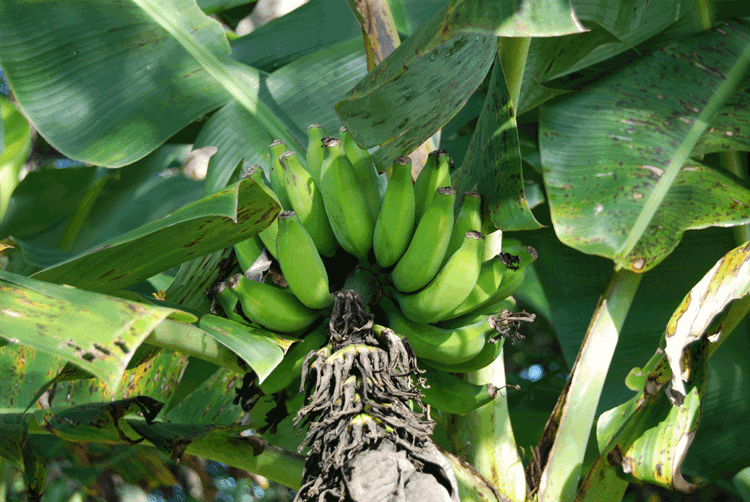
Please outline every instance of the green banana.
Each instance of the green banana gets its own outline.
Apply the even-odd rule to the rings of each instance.
[[[320,183],[320,172],[324,157],[324,153],[322,141],[326,136],[326,132],[322,125],[318,124],[313,124],[307,127],[308,145],[306,155],[307,165],[307,169],[310,174],[318,186]]]
[[[495,342],[488,341],[480,353],[470,360],[462,363],[454,364],[445,364],[435,361],[424,359],[424,364],[433,368],[451,373],[467,373],[487,367],[495,361],[502,351],[505,338],[501,338]]]
[[[457,377],[446,372],[426,366],[422,368],[424,372],[421,376],[425,379],[430,388],[421,389],[423,402],[439,410],[453,414],[466,414],[493,401],[498,389],[491,384],[478,385]]]
[[[496,302],[482,306],[471,312],[459,317],[444,320],[437,323],[438,326],[442,328],[453,329],[477,322],[486,318],[491,315],[497,316],[502,310],[514,311],[517,305],[515,298],[511,296]]]
[[[462,363],[452,364],[447,364],[433,360],[423,359],[424,363],[434,368],[453,373],[468,373],[488,366],[497,359],[501,352],[505,338],[502,337],[496,341],[488,340],[484,347],[478,355],[471,359]],[[516,304],[514,297],[509,297],[499,302],[480,309],[486,312],[473,314],[448,321],[439,323],[440,327],[445,328],[454,329],[486,319],[490,315],[495,315],[504,310],[514,311]]]
[[[399,312],[398,308],[385,296],[380,302],[387,317],[389,326],[398,336],[407,338],[416,355],[421,358],[439,361],[445,364],[456,364],[470,360],[480,353],[488,339],[496,334],[494,323],[489,321],[489,316],[481,321],[454,329],[446,329],[432,325],[416,323],[411,321]]]
[[[285,211],[278,216],[279,228],[277,244],[277,254],[282,274],[294,295],[307,307],[314,309],[322,309],[330,306],[334,302],[329,290],[329,282],[327,272],[311,236],[305,229],[294,211]]]
[[[452,161],[445,150],[437,150],[430,153],[424,166],[417,178],[414,186],[415,196],[415,221],[418,223],[423,215],[429,208],[436,191],[438,187],[447,186],[451,186],[450,167]]]
[[[283,359],[273,370],[259,386],[262,392],[267,395],[279,392],[289,386],[301,373],[303,363],[308,354],[312,351],[320,349],[326,342],[328,337],[326,330],[327,325],[324,324],[306,335],[288,350]]]
[[[373,232],[375,224],[375,220],[369,210],[365,197],[360,188],[352,166],[346,155],[340,140],[331,138],[327,138],[323,140],[325,154],[325,158],[321,167],[321,182],[320,186],[326,211],[333,231],[340,245],[349,253],[361,259],[365,259],[372,247]]]
[[[392,271],[391,277],[396,288],[403,293],[411,293],[427,285],[436,275],[441,265],[448,245],[454,222],[453,207],[455,200],[455,190],[449,187],[439,187],[430,207],[418,224],[409,246]]]
[[[281,212],[285,209],[276,193],[271,189],[261,166],[252,165],[244,175],[256,182],[257,185],[263,189],[265,193],[277,202],[281,207]],[[270,254],[277,259],[276,252],[276,243],[278,232],[278,220],[274,219],[270,225],[264,230],[257,234]]]
[[[414,293],[408,294],[395,293],[395,297],[398,301],[402,311],[410,320],[420,323],[433,323],[445,318],[448,314],[459,306],[473,290],[480,272],[484,250],[484,235],[477,231],[469,230],[465,235],[462,246],[453,254],[434,279],[424,288]]]
[[[234,245],[234,251],[241,269],[245,273],[251,267],[262,253],[265,246],[258,235],[254,235],[249,238]]]
[[[443,267],[448,260],[463,244],[465,234],[470,230],[482,232],[481,207],[481,196],[475,191],[464,192],[459,213],[456,218],[451,236],[443,263]]]
[[[270,186],[276,194],[284,211],[292,208],[288,197],[286,191],[283,169],[279,160],[279,156],[288,150],[287,146],[283,141],[276,139],[269,146],[270,163],[269,172]]]
[[[377,218],[373,236],[373,247],[378,264],[382,267],[389,267],[395,264],[405,251],[410,243],[414,230],[415,215],[414,210],[415,205],[413,184],[411,176],[412,163],[408,157],[399,157],[393,162],[392,173],[385,192],[383,203]]]
[[[367,204],[373,219],[377,218],[381,205],[377,179],[377,172],[370,155],[366,149],[362,149],[356,142],[351,134],[346,127],[339,128],[339,135],[347,157],[351,163],[361,191],[364,193]]]
[[[523,284],[528,266],[535,262],[538,257],[538,253],[533,247],[527,246],[522,246],[519,242],[506,241],[503,247],[504,251],[501,255],[506,264],[507,268],[499,287],[483,305],[487,305],[501,300],[514,294]]]
[[[484,262],[475,286],[466,299],[454,310],[442,319],[451,319],[466,315],[476,311],[485,312],[484,307],[502,300],[514,294],[522,284],[525,278],[526,267],[536,260],[536,250],[518,245],[512,246],[507,242],[504,249],[509,249],[515,253],[504,252],[497,255],[490,261]]]
[[[315,243],[316,248],[322,255],[330,257],[336,252],[337,243],[327,217],[321,193],[315,181],[300,163],[298,156],[295,152],[287,151],[278,157],[283,170],[285,183],[285,190],[291,205],[290,209],[295,211],[300,221]]]
[[[497,255],[490,261],[482,263],[481,269],[476,282],[468,296],[454,310],[444,317],[444,319],[450,319],[462,316],[486,304],[493,296],[500,286],[507,268],[501,256]]]
[[[251,320],[270,330],[285,333],[300,331],[308,327],[319,317],[318,313],[309,309],[299,301],[291,291],[273,286],[269,284],[253,281],[237,273],[227,281],[230,288],[238,297],[241,305],[243,314]]]

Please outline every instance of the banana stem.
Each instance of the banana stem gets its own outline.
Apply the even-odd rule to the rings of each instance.
[[[554,412],[543,433],[543,438],[554,438],[552,446],[540,444],[542,457],[549,459],[543,469],[538,489],[538,501],[570,502],[575,498],[583,460],[604,383],[622,327],[642,276],[623,268],[614,273],[600,299],[572,370],[568,387],[559,398]]]
[[[360,25],[365,47],[368,73],[371,71],[399,46],[400,40],[388,0],[346,0]]]
[[[471,464],[504,495],[514,502],[523,502],[526,498],[526,481],[523,464],[518,452],[511,425],[508,407],[503,353],[502,350],[496,360],[490,365],[467,375],[470,382],[481,385],[492,384],[499,389],[494,401],[466,415],[457,418],[457,427],[463,444],[469,444],[465,460]]]
[[[368,305],[374,296],[378,288],[378,283],[376,274],[367,268],[357,267],[346,279],[342,290],[346,290],[350,289],[355,291],[360,294],[365,304]]]

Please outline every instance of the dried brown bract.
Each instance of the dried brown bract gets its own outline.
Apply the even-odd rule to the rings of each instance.
[[[306,395],[306,400],[295,421],[296,426],[311,424],[300,450],[309,445],[301,487],[294,501],[366,501],[390,493],[388,500],[413,500],[413,494],[419,492],[419,500],[458,501],[457,486],[452,471],[430,440],[434,424],[429,418],[428,410],[421,402],[419,386],[423,383],[419,376],[416,357],[408,344],[388,330],[378,337],[372,330],[373,320],[359,294],[349,290],[336,293],[329,328],[329,345],[308,355],[303,365],[301,389]]]

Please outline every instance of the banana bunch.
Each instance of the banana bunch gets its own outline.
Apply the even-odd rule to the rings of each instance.
[[[305,155],[298,155],[278,140],[269,145],[269,166],[252,166],[242,175],[251,179],[281,206],[282,211],[268,228],[233,247],[241,272],[214,286],[209,294],[228,318],[292,336],[302,336],[331,315],[332,293],[347,286],[354,270],[367,270],[377,292],[375,332],[380,335],[387,329],[406,340],[428,369],[427,380],[434,387],[425,393],[425,403],[452,413],[464,413],[487,402],[495,394],[450,374],[477,370],[489,364],[500,354],[500,338],[524,318],[510,313],[515,305],[511,296],[522,284],[527,268],[536,258],[536,250],[518,245],[496,249],[499,231],[485,237],[490,224],[482,219],[482,198],[474,190],[458,196],[451,186],[451,159],[445,151],[433,151],[414,182],[410,158],[397,157],[387,171],[388,183],[377,171],[367,150],[360,148],[346,128],[340,128],[338,138],[328,137],[323,127],[315,123],[307,129],[309,144]]]

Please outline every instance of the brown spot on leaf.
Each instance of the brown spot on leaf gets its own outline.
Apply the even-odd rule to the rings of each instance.
[[[631,262],[631,263],[629,268],[633,271],[637,272],[643,270],[644,266],[645,266],[646,262],[644,258],[639,258]]]

